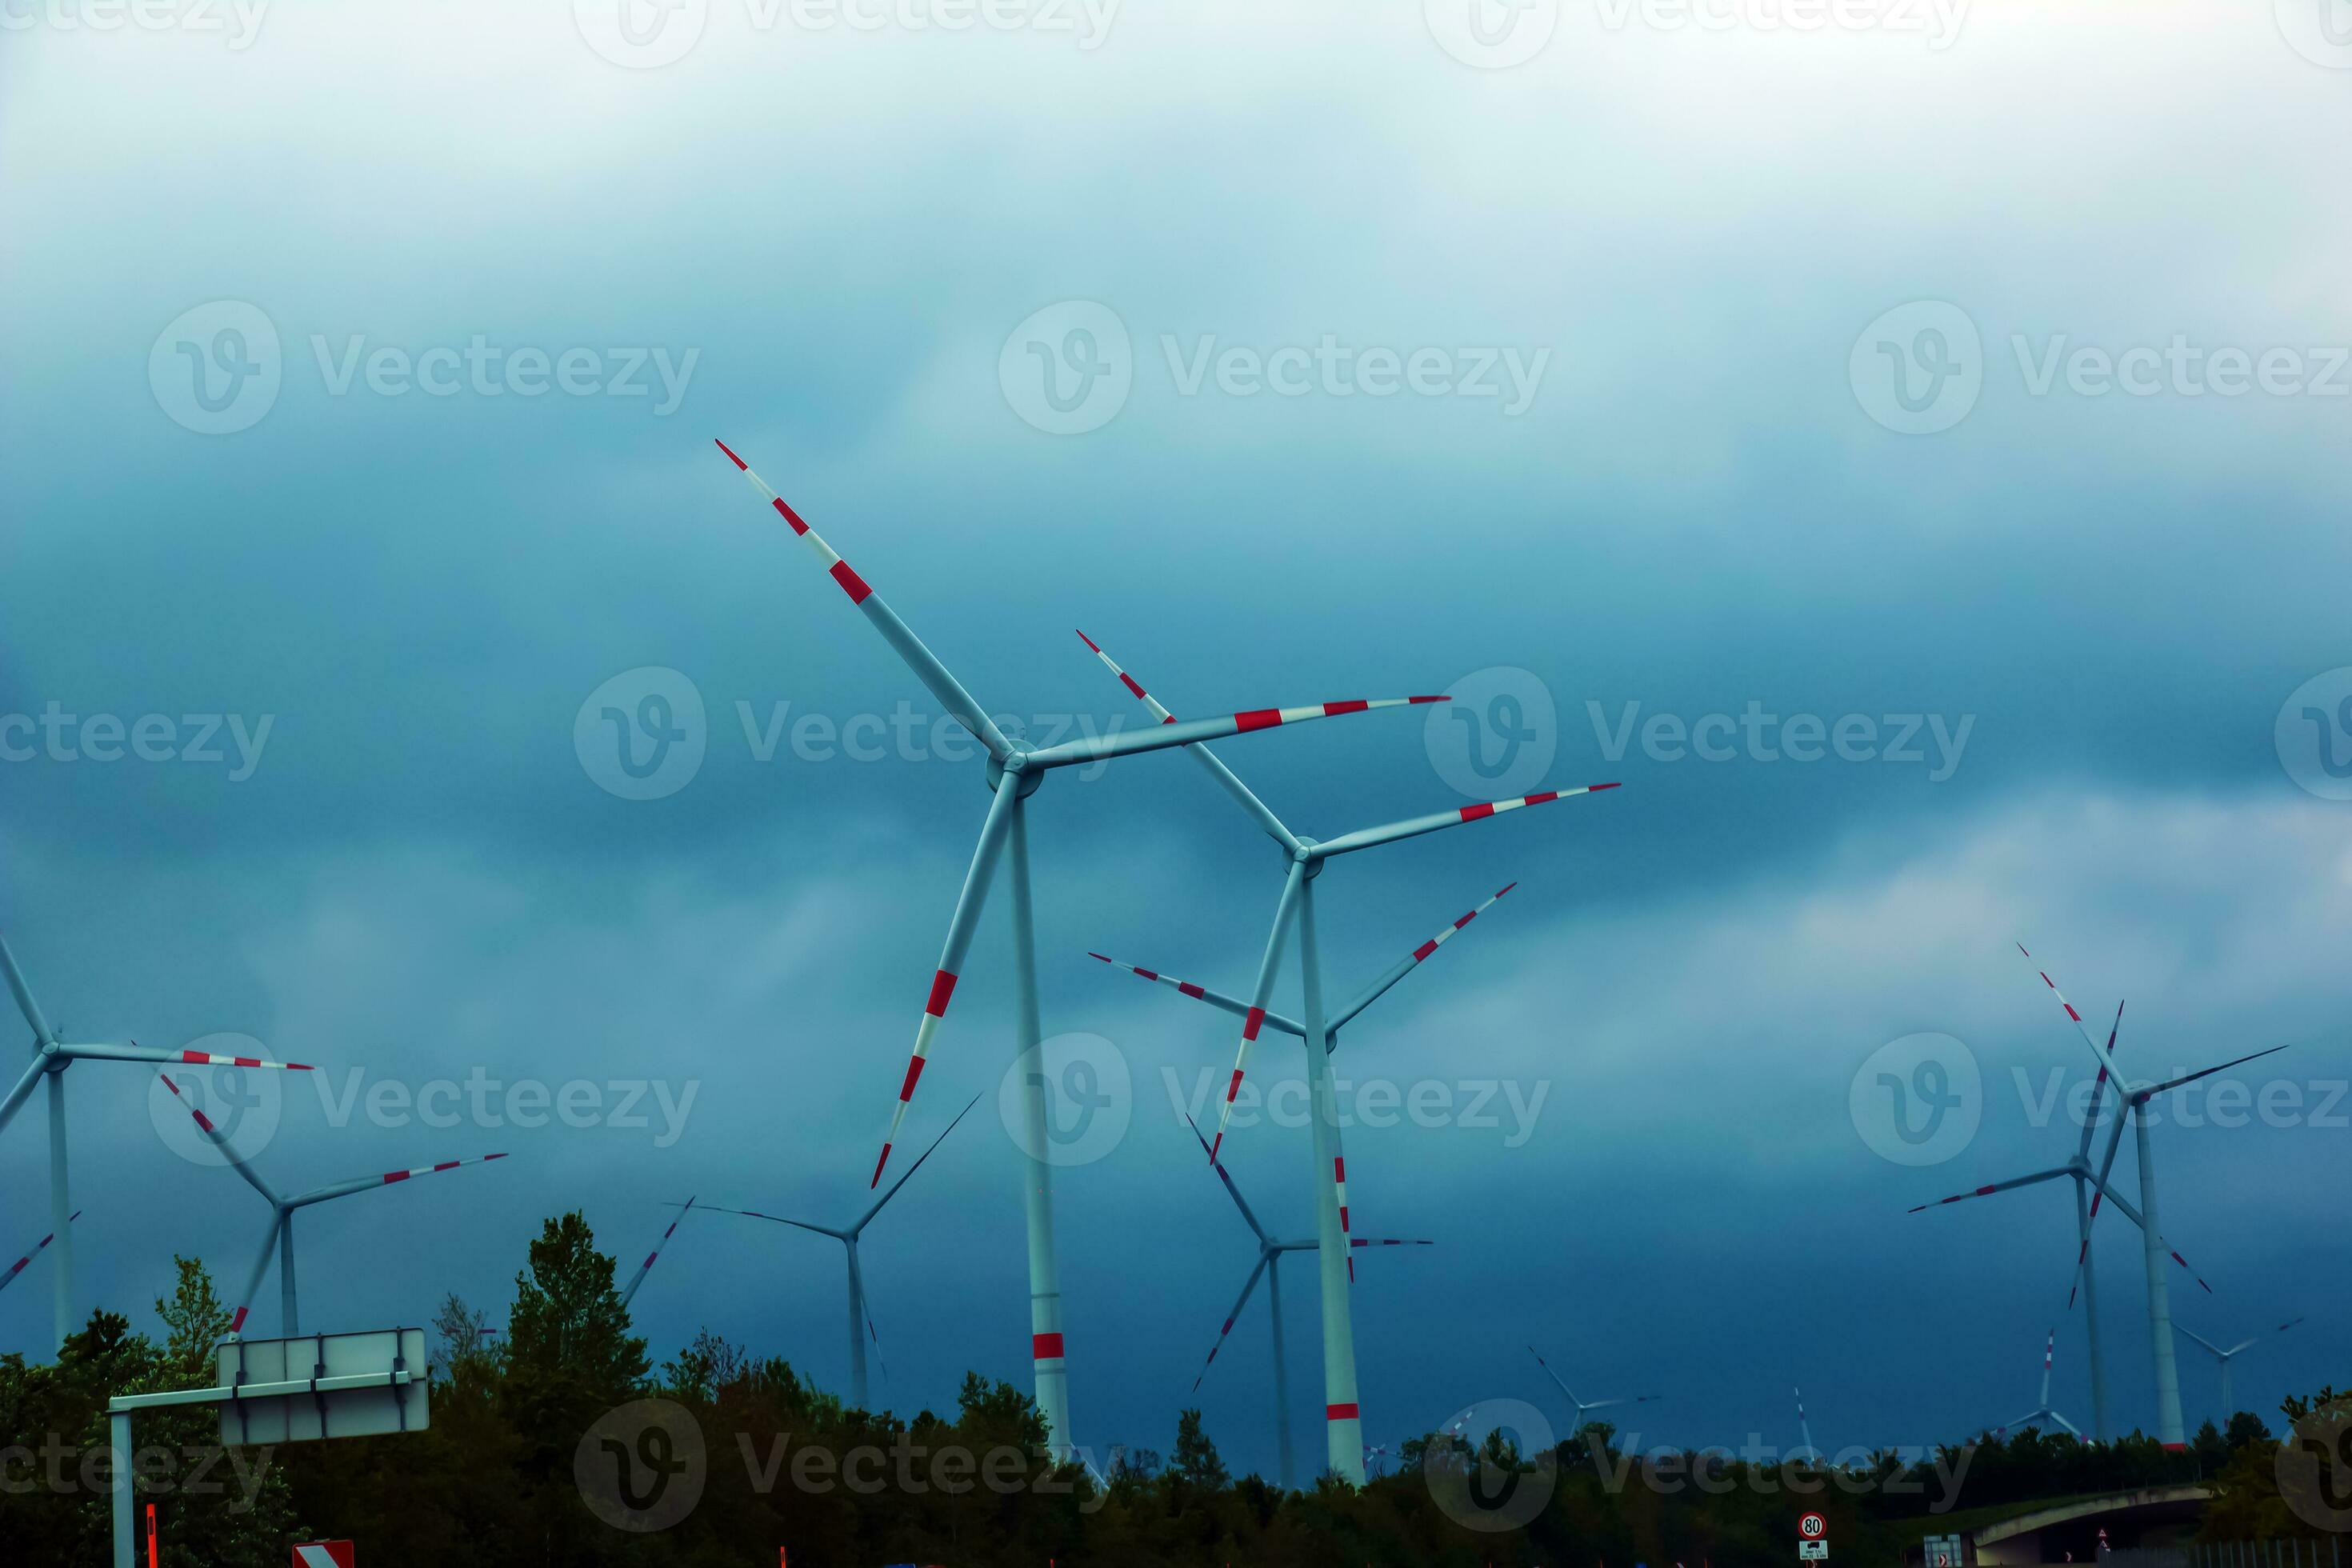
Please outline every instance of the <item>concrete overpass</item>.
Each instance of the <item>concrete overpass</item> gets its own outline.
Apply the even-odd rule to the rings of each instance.
[[[2194,1532],[2212,1495],[2210,1487],[2181,1483],[2052,1505],[1969,1533],[1969,1562],[1984,1565],[2095,1563],[2101,1529],[2105,1530],[2111,1548],[2165,1546],[2186,1541]]]

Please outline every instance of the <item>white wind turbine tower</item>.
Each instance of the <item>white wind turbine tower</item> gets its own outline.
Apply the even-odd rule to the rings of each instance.
[[[2186,1259],[2160,1234],[2147,1108],[2156,1096],[2287,1047],[2274,1047],[2161,1082],[2126,1086],[2115,1062],[2045,971],[2036,971],[2100,1060],[2102,1087],[2111,1085],[2135,1130],[2139,1196],[2137,1211],[2108,1188],[2107,1178],[2118,1150],[2126,1117],[2116,1116],[2095,1179],[2098,1194],[2110,1197],[2142,1233],[2158,1407],[2158,1437],[2167,1448],[2186,1448],[2164,1257],[2187,1268]],[[2087,1235],[2077,1268],[2078,1276],[2088,1258]],[[2089,1216],[2095,1221],[2098,1205],[2095,1194]],[[2021,943],[2018,948],[2030,963],[2034,962]]]
[[[983,777],[992,795],[920,1017],[912,1051],[869,1187],[877,1187],[955,986],[999,860],[1009,849],[1018,1050],[1032,1052],[1043,1040],[1036,991],[1025,800],[1058,768],[1321,718],[1442,699],[1353,700],[1284,709],[1254,710],[1146,732],[1113,734],[1041,747],[1006,737],[981,704],[858,574],[722,441],[716,444],[755,491],[815,554],[826,572],[943,708],[980,741],[988,752]],[[1073,1448],[1049,1168],[1034,1152],[1045,1148],[1048,1125],[1042,1082],[1032,1079],[1024,1089],[1025,1179],[1024,1184],[1035,1396],[1055,1458],[1066,1460]]]
[[[2045,1420],[2061,1427],[2078,1440],[2082,1437],[2079,1430],[2052,1405],[2050,1392],[2053,1362],[2054,1357],[2054,1327],[2045,1343],[2045,1358],[2038,1405],[2034,1410],[2006,1424],[2000,1430],[2004,1436],[2009,1430],[2042,1426]]]
[[[28,1253],[14,1262],[4,1271],[0,1271],[0,1290],[4,1290],[31,1264],[35,1258],[57,1238],[54,1232],[42,1237]],[[68,1217],[68,1224],[79,1217],[79,1210]]]
[[[1250,999],[1237,1009],[1244,1019],[1235,1064],[1225,1090],[1210,1159],[1216,1159],[1252,1046],[1265,1024],[1275,1021],[1266,1009],[1290,927],[1296,921],[1302,974],[1302,1022],[1295,1026],[1306,1048],[1313,1132],[1325,1379],[1328,1467],[1359,1486],[1365,1481],[1351,1318],[1345,1291],[1351,1258],[1344,1245],[1344,1168],[1328,1060],[1335,1031],[1422,959],[1451,932],[1443,932],[1332,1020],[1324,1012],[1312,888],[1330,858],[1479,820],[1519,808],[1618,787],[1612,783],[1542,792],[1513,799],[1457,807],[1318,841],[1295,833],[1217,756],[1193,737],[1186,748],[1280,849],[1286,875]],[[1170,735],[1198,727],[1181,722],[1081,629],[1077,635]],[[1217,998],[1218,1005],[1233,1008],[1231,998]]]
[[[2215,1357],[2220,1370],[2221,1420],[2225,1424],[2236,1414],[2231,1389],[2231,1361],[2236,1355],[2268,1338],[2284,1332],[2306,1320],[2299,1316],[2224,1350],[2183,1326],[2179,1331]]]
[[[201,1109],[190,1106],[190,1113],[199,1129],[222,1152],[231,1165],[272,1207],[272,1220],[257,1259],[235,1306],[228,1332],[231,1339],[239,1335],[275,1250],[280,1263],[282,1337],[299,1335],[292,1217],[298,1210],[324,1202],[408,1181],[412,1178],[506,1158],[501,1152],[338,1182],[290,1196],[279,1196],[252,1168]],[[178,1085],[163,1074],[164,1086],[184,1100]]]
[[[1588,1413],[1594,1410],[1626,1405],[1637,1405],[1660,1401],[1662,1395],[1646,1395],[1629,1398],[1618,1397],[1591,1401],[1580,1400],[1531,1344],[1530,1352],[1569,1401],[1574,1410],[1574,1423],[1570,1435],[1583,1428],[1587,1422]]]
[[[1822,1463],[1822,1456],[1812,1441],[1802,1400],[1801,1388],[1792,1388],[1796,1402],[1803,1447],[1803,1451],[1817,1466]]]
[[[34,1033],[35,1060],[0,1103],[0,1131],[4,1129],[40,1079],[47,1077],[52,1230],[58,1254],[52,1281],[56,1342],[61,1349],[74,1324],[72,1296],[72,1249],[64,1073],[77,1060],[110,1060],[155,1064],[246,1067],[283,1070],[312,1070],[307,1064],[274,1062],[184,1050],[168,1050],[126,1043],[76,1044],[59,1040],[42,1014],[4,938],[0,938],[0,964],[19,1010]]]
[[[906,1170],[845,1229],[759,1212],[702,1205],[704,1212],[725,1213],[757,1218],[832,1237],[844,1245],[846,1255],[849,1361],[854,1408],[871,1411],[866,1366],[866,1341],[870,1335],[878,1352],[878,1333],[875,1331],[866,1300],[857,1246],[863,1232],[981,1098],[977,1094]]]
[[[1295,1485],[1295,1463],[1290,1426],[1290,1410],[1278,1268],[1282,1254],[1317,1250],[1316,1240],[1277,1240],[1268,1234],[1241,1194],[1225,1167],[1213,1159],[1212,1166],[1258,1242],[1258,1258],[1221,1329],[1192,1390],[1197,1392],[1263,1275],[1268,1283],[1272,1352],[1272,1384],[1279,1453],[1279,1481],[1286,1490]],[[1350,1249],[1371,1247],[1431,1246],[1430,1240],[1416,1238],[1349,1238]],[[1187,1121],[1205,1152],[1209,1146],[1188,1114]],[[1366,1457],[1386,1454],[1383,1446],[1366,1448]]]

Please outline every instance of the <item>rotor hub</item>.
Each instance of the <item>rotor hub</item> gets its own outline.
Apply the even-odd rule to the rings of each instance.
[[[1019,739],[1009,739],[1007,743],[1011,755],[1003,763],[992,756],[987,759],[984,768],[985,787],[993,795],[1000,787],[1004,773],[1009,767],[1018,777],[1016,798],[1025,800],[1042,786],[1048,769],[1029,767],[1027,760],[1036,748],[1029,742]]]

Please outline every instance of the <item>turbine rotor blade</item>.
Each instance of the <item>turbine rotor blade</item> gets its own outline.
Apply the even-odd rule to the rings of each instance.
[[[2016,1178],[1987,1184],[1913,1207],[1906,1212],[1915,1214],[1937,1206],[1944,1206],[2075,1173],[2075,1169],[2072,1164],[2050,1169]]]
[[[256,1058],[230,1056],[188,1050],[172,1050],[141,1046],[136,1043],[59,1043],[58,1053],[71,1058],[209,1067],[231,1067],[294,1071],[316,1071],[310,1064],[273,1061]]]
[[[37,1043],[42,1046],[55,1044],[55,1037],[40,1010],[4,937],[0,935],[0,972],[4,972],[9,988],[22,1015],[33,1031]]]
[[[43,1053],[35,1057],[15,1085],[0,1101],[0,1130],[4,1130],[39,1082],[51,1071],[56,1069],[56,1065],[48,1054]]]
[[[1443,944],[1517,886],[1516,880],[1504,887],[1424,942],[1374,982],[1357,999],[1339,1010],[1328,1026],[1328,1032],[1334,1034],[1407,974],[1431,957]]]
[[[688,1214],[693,1210],[696,1200],[691,1195],[678,1215],[673,1219],[621,1293],[620,1300],[623,1308],[626,1309],[670,1238]]]
[[[1285,883],[1254,988],[1233,1071],[1220,1108],[1217,1131],[1210,1150],[1210,1161],[1214,1165],[1244,1072],[1247,1059],[1260,1030],[1291,921],[1295,917],[1304,884],[1306,862],[1294,859]]]
[[[1612,782],[1533,794],[1507,800],[1476,804],[1353,832],[1313,845],[1312,853],[1319,859],[1485,819],[1525,807],[1619,788],[1621,783]]]
[[[801,1229],[847,1242],[850,1238],[850,1233],[814,1223],[764,1213],[719,1205],[700,1205],[701,1212],[729,1214],[747,1217],[753,1217]]]
[[[1247,785],[1203,743],[1195,743],[1186,749],[1264,829],[1288,851],[1295,853],[1301,847],[1298,839]],[[1076,634],[1121,683],[1164,725],[1177,722],[1175,717],[1082,630]]]
[[[504,1152],[443,1162],[430,1165],[391,1172],[371,1176],[355,1178],[317,1188],[286,1200],[284,1206],[290,1208],[305,1206],[442,1172],[502,1160],[509,1156]]]
[[[1240,1294],[1223,1323],[1200,1373],[1192,1385],[1192,1391],[1197,1391],[1250,1298],[1258,1280],[1267,1267],[1265,1255],[1261,1253]]]
[[[1263,1245],[1274,1245],[1226,1169],[1211,1155],[1212,1166],[1247,1224]],[[1187,1110],[1184,1117],[1204,1153],[1210,1153],[1210,1145]]]
[[[976,1094],[958,1114],[881,1196],[874,1202],[851,1229],[850,1234],[858,1234],[865,1226],[898,1191],[969,1112],[982,1098],[982,1094]]]
[[[11,1282],[30,1265],[34,1258],[55,1240],[55,1232],[43,1237],[27,1254],[16,1260],[4,1271],[0,1271],[0,1290],[5,1290]],[[81,1211],[78,1210],[68,1216],[68,1225],[78,1219]]]
[[[2080,1014],[2059,989],[2048,973],[2036,965],[2037,973],[2076,1027],[2100,1064],[2102,1084],[2112,1081],[2119,1099],[2125,1096],[2124,1081],[2111,1054],[2103,1047]],[[2031,953],[2019,942],[2018,949],[2030,963],[2036,963]]]
[[[1088,955],[1110,966],[1171,988],[1183,994],[1206,1003],[1238,1016],[1246,1016],[1251,1007],[1247,1002],[1153,970],[1126,963],[1097,952],[1089,952]],[[1279,1031],[1304,1038],[1304,1025],[1268,1010],[1263,1021]]]
[[[187,1100],[187,1097],[169,1075],[159,1072],[157,1076],[166,1088],[185,1105],[194,1122],[211,1143],[217,1148],[240,1176],[272,1205],[274,1211],[281,1206],[278,1197],[202,1110]]]
[[[2233,1060],[2133,1091],[2132,1100],[2141,1103],[2158,1095],[2261,1058],[2287,1049],[2289,1046],[2282,1045],[2249,1054]]]
[[[1528,1349],[1539,1364],[1580,1414],[1580,1412],[1589,1406],[1581,1405],[1572,1392],[1556,1372],[1551,1369],[1538,1352],[1530,1344]]]
[[[952,995],[1009,831],[1022,780],[1009,769],[1002,773],[950,921],[949,931],[919,1026],[908,1068],[893,1110],[888,1131],[869,1182],[869,1190],[877,1188]]]
[[[755,472],[721,440],[715,443],[753,488],[817,556],[827,572],[947,711],[984,743],[1000,763],[1011,756],[1013,749],[983,708],[867,584]]]
[[[248,1276],[247,1282],[233,1310],[227,1333],[233,1337],[240,1336],[243,1325],[276,1249],[279,1233],[285,1223],[284,1212],[273,1207],[272,1217],[257,1258]]]
[[[2095,1082],[2089,1112],[2084,1117],[2077,1153],[2077,1159],[2087,1160],[2093,1133],[2105,1105],[2104,1087],[2108,1079],[2107,1068],[2103,1061]],[[2107,1045],[2107,1056],[2111,1060],[2115,1054],[2124,1004],[2119,1002],[2115,1021],[2112,1025]]]
[[[1344,700],[1291,707],[1244,710],[1216,718],[1176,721],[1140,731],[1129,731],[1067,741],[1028,752],[1025,766],[1043,768],[1068,766],[1224,738],[1329,717],[1439,702],[1448,699],[1439,695],[1386,699]]]

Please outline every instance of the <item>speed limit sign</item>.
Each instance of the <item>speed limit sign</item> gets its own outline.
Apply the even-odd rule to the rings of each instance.
[[[1817,1512],[1807,1512],[1801,1516],[1799,1524],[1799,1532],[1801,1539],[1808,1541],[1818,1541],[1825,1538],[1827,1527],[1825,1518]]]

